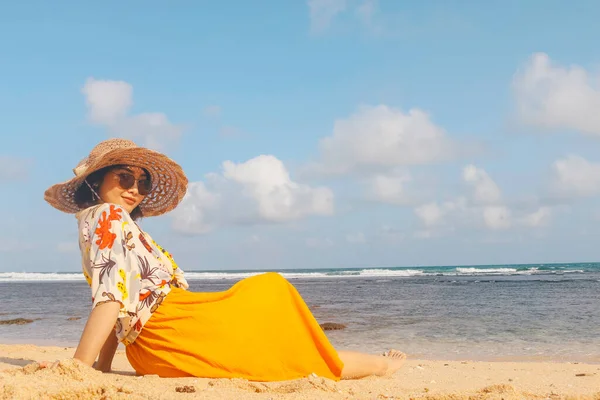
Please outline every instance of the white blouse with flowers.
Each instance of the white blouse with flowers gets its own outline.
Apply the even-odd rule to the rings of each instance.
[[[158,246],[147,233],[143,232],[125,209],[118,205],[107,203],[90,207],[77,213],[79,228],[79,243],[82,256],[82,267],[84,275],[91,288],[93,308],[107,302],[119,302],[120,309],[115,327],[117,338],[126,345],[134,341],[152,314],[160,305],[173,286],[187,289],[188,285],[181,270],[177,266],[168,252]]]

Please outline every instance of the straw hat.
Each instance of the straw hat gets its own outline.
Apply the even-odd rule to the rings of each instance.
[[[110,139],[100,143],[94,147],[88,156],[82,160],[73,170],[75,177],[65,182],[54,185],[47,189],[44,195],[45,200],[54,207],[64,212],[75,213],[82,209],[74,202],[74,194],[79,187],[90,174],[105,167],[122,164],[136,166],[145,169],[149,172],[152,184],[152,190],[145,197],[139,206],[144,216],[154,216],[163,214],[175,208],[185,195],[187,188],[188,180],[180,166],[165,155],[149,149],[137,146],[133,141],[122,139]]]

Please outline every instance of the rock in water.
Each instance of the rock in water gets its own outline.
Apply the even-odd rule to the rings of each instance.
[[[17,319],[5,320],[0,320],[0,325],[9,325],[13,324],[18,325],[22,325],[30,323],[34,322],[33,321],[32,319],[16,318]]]
[[[337,323],[325,322],[327,323],[320,324],[321,328],[326,331],[329,330],[341,330],[346,328],[346,325],[338,323]]]

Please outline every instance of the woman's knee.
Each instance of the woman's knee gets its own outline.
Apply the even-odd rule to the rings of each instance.
[[[283,276],[278,273],[272,272],[267,272],[250,278],[249,285],[260,296],[265,299],[280,299],[290,294],[290,284]]]
[[[270,285],[282,285],[287,286],[289,283],[286,278],[283,277],[280,273],[274,272],[267,272],[254,277],[258,278],[262,281]]]

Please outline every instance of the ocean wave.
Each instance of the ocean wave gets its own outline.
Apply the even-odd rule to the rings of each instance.
[[[185,276],[187,280],[221,280],[242,279],[262,274],[265,272],[259,271],[254,272],[186,272]],[[292,272],[288,273],[284,272],[280,272],[281,275],[288,279],[303,278],[325,278],[330,276],[326,274],[319,272],[304,273],[296,272],[298,273]]]
[[[423,270],[400,270],[378,269],[364,269],[362,270],[345,270],[321,272],[294,272],[278,271],[284,278],[291,279],[328,278],[354,278],[377,277],[410,277],[414,276],[427,275]],[[233,279],[239,279],[254,276],[265,272],[247,272],[243,273],[233,272],[185,272],[186,279],[204,279],[208,280]]]
[[[407,277],[428,275],[432,275],[435,273],[426,273],[422,270],[415,270],[409,269],[401,270],[379,269],[364,269],[360,271],[358,276],[363,277]]]
[[[79,281],[79,280],[83,281],[84,277],[82,273],[43,273],[21,272],[0,272],[0,282],[28,281]]]
[[[489,275],[561,275],[569,273],[585,273],[585,270],[580,269],[574,270],[541,269],[538,267],[531,267],[526,269],[508,268],[485,268],[463,267],[456,267],[456,274],[449,273],[445,273],[442,275],[464,275],[468,276]]]
[[[458,275],[508,275],[517,273],[517,268],[485,268],[463,267],[457,267],[456,271]]]
[[[431,267],[420,269],[391,269],[381,268],[312,270],[282,270],[278,272],[287,279],[309,279],[313,278],[328,279],[381,278],[404,278],[434,276],[503,276],[526,275],[557,275],[586,273],[584,269],[549,269],[537,267],[522,268],[504,267],[494,267],[490,268],[480,267],[448,267],[440,268]],[[37,281],[84,281],[83,273],[29,272],[0,272],[0,282]],[[188,280],[239,280],[264,273],[264,271],[186,271],[185,275]]]

